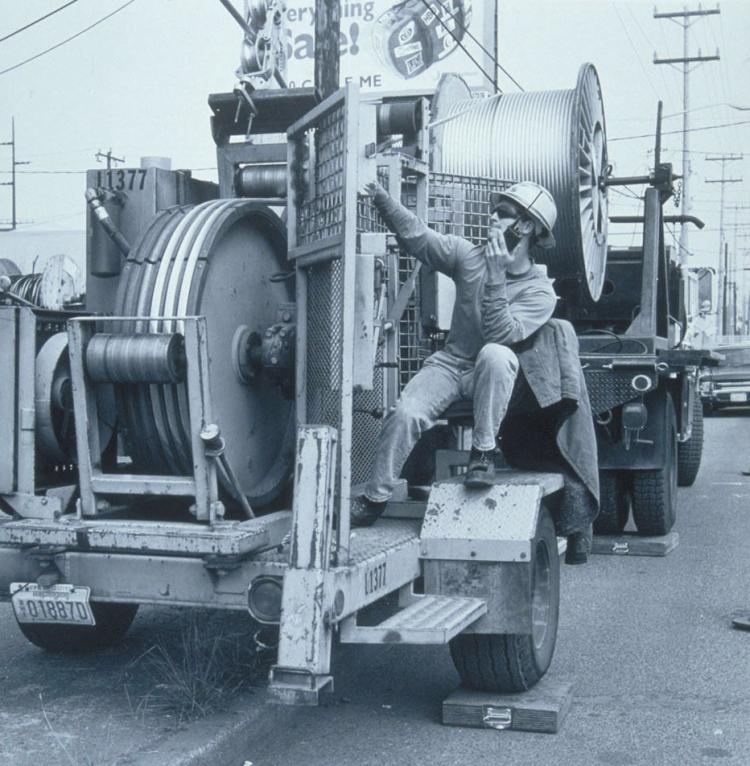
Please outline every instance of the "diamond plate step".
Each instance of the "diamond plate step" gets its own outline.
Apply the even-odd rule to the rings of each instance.
[[[113,519],[107,520],[84,520],[66,516],[58,520],[25,519],[0,523],[0,545],[43,546],[61,547],[73,550],[87,550],[136,551],[140,553],[161,552],[192,556],[236,556],[279,545],[291,526],[291,512],[280,511],[258,518],[240,522],[236,521],[219,522],[211,526],[199,523]]]
[[[370,643],[446,644],[455,636],[488,612],[487,605],[483,599],[475,598],[428,595],[420,597],[412,604],[376,626],[356,626],[356,615],[342,622],[340,636],[341,643]]]

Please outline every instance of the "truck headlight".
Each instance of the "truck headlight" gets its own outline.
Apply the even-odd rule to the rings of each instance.
[[[265,624],[279,624],[281,615],[282,597],[282,578],[268,575],[261,575],[253,580],[248,590],[248,609],[252,617],[259,622]]]

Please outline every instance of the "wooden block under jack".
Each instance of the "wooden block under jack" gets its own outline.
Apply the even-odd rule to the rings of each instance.
[[[645,537],[632,533],[625,533],[618,536],[594,535],[591,553],[597,554],[645,556],[664,557],[677,547],[679,543],[679,534],[675,531],[671,531],[665,535]]]
[[[444,699],[442,710],[442,721],[444,725],[450,725],[543,733],[557,733],[571,705],[573,694],[573,683],[545,677],[529,691],[513,694],[477,691],[460,688]]]

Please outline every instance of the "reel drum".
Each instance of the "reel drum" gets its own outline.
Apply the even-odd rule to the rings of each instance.
[[[601,182],[607,172],[606,129],[600,83],[593,64],[584,64],[579,71],[576,88],[569,90],[504,94],[485,99],[466,99],[455,79],[442,81],[434,100],[433,121],[451,117],[438,127],[440,150],[434,170],[450,174],[486,177],[510,182],[528,180],[541,184],[551,192],[558,208],[558,219],[554,231],[558,245],[550,250],[534,249],[535,260],[547,265],[550,277],[578,282],[576,291],[583,301],[596,301],[600,297],[606,268],[608,215],[607,187]]]
[[[286,485],[291,470],[295,429],[294,403],[264,374],[247,378],[239,373],[237,360],[246,350],[237,343],[247,335],[237,330],[243,327],[260,334],[276,322],[281,305],[293,301],[293,283],[270,279],[286,269],[286,237],[282,221],[270,209],[253,202],[234,199],[207,202],[191,207],[173,208],[158,214],[127,259],[117,293],[115,313],[124,316],[152,317],[151,322],[139,321],[123,327],[123,332],[180,333],[180,323],[169,316],[206,316],[212,419],[217,423],[226,444],[226,456],[244,494],[252,505],[262,506],[272,501]],[[193,473],[187,392],[184,383],[167,384],[132,384],[120,386],[122,418],[126,425],[128,450],[139,470],[150,473],[179,474]],[[223,488],[232,496],[234,487],[221,470],[218,474]]]

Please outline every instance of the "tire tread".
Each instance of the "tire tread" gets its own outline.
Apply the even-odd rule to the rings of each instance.
[[[701,465],[704,440],[704,420],[702,408],[696,404],[693,409],[692,428],[691,438],[687,441],[678,445],[678,486],[688,487],[694,484]]]
[[[538,682],[546,671],[548,667],[538,667],[534,652],[532,635],[506,634],[486,634],[464,633],[457,636],[450,641],[450,652],[457,671],[464,685],[477,690],[514,693],[528,690]],[[556,540],[551,520],[548,516],[547,521],[551,530],[551,540]],[[555,618],[555,624],[552,628],[552,642],[556,634],[557,624]],[[556,541],[550,554],[557,555]]]

